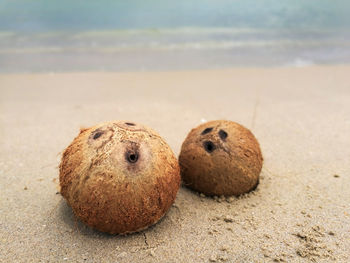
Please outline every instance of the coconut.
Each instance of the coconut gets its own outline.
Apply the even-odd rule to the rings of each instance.
[[[181,175],[185,185],[194,190],[205,194],[206,195],[229,196],[233,195],[237,196],[250,191],[256,188],[259,182],[259,175],[262,169],[263,159],[259,144],[251,131],[239,124],[231,121],[220,120],[205,123],[191,130],[187,137],[183,143],[179,157]]]
[[[66,149],[63,154],[59,169],[60,177],[61,194],[65,198],[75,214],[84,223],[100,231],[115,234],[125,234],[140,231],[154,224],[162,218],[174,202],[180,183],[180,174],[177,160],[169,146],[156,132],[145,126],[129,122],[116,121],[101,124],[87,129],[81,129],[80,133]]]

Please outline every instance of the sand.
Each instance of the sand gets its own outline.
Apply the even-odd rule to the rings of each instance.
[[[350,66],[313,66],[302,68],[240,69],[174,72],[22,74],[0,75],[0,262],[284,262],[350,262],[350,232]],[[110,236],[90,229],[75,219],[71,210],[58,192],[58,167],[61,152],[79,132],[79,128],[114,119],[129,120],[142,123],[155,129],[163,136],[178,156],[181,145],[189,130],[205,120],[228,119],[241,123],[252,130],[260,143],[264,157],[264,164],[260,183],[256,191],[240,198],[208,198],[182,187],[173,206],[161,222],[143,232],[126,236]]]

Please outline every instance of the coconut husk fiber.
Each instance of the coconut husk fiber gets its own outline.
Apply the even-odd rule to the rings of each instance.
[[[172,151],[165,141],[154,131],[142,125],[129,122],[108,122],[86,129],[82,129],[79,134],[63,153],[60,169],[60,178],[61,193],[72,208],[75,214],[86,224],[100,231],[115,234],[124,234],[142,230],[156,223],[168,210],[174,201],[179,188],[180,180],[178,163]]]

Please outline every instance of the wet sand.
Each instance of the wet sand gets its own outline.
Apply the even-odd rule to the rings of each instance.
[[[349,262],[350,234],[350,66],[312,66],[302,68],[240,69],[171,72],[23,74],[0,74],[0,262],[284,262]],[[90,229],[74,218],[71,210],[58,192],[58,165],[62,151],[78,133],[80,127],[87,127],[100,122],[120,119],[143,123],[153,128],[163,136],[178,156],[182,142],[189,130],[205,120],[228,119],[236,121],[251,129],[260,143],[264,157],[264,164],[259,186],[254,192],[239,198],[207,198],[182,187],[173,206],[161,222],[143,232],[126,236],[111,236]]]

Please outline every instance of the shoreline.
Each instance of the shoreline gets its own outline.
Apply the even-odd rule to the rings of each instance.
[[[93,70],[87,71],[81,70],[63,71],[26,71],[0,72],[0,76],[13,75],[29,75],[62,74],[133,74],[144,73],[148,74],[157,73],[185,73],[208,72],[212,72],[243,71],[255,71],[260,70],[264,71],[279,70],[294,70],[311,69],[311,68],[315,69],[319,68],[322,69],[343,68],[350,67],[350,63],[335,63],[333,64],[318,64],[296,65],[274,65],[268,66],[264,65],[260,66],[233,66],[229,67],[207,68],[181,69],[177,69],[141,70],[123,70],[119,71],[115,70]]]

